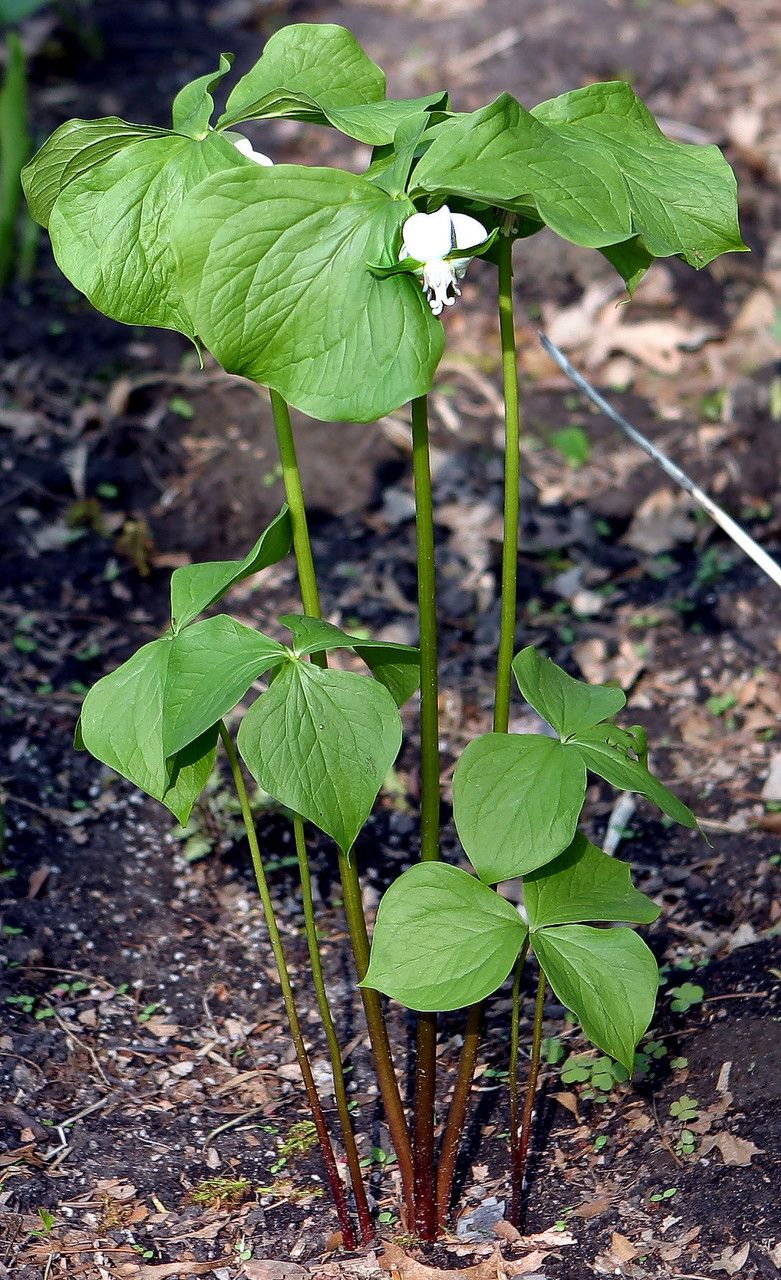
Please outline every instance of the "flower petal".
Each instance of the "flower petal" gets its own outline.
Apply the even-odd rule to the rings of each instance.
[[[471,216],[459,213],[450,214],[455,240],[455,247],[459,249],[468,249],[484,242],[488,237],[488,233],[483,224]]]
[[[442,259],[453,248],[453,230],[450,212],[447,206],[444,206],[434,214],[416,213],[409,217],[403,225],[403,244],[406,254],[420,262],[425,262]]]
[[[273,166],[273,162],[268,156],[253,149],[251,141],[242,135],[236,133],[226,134],[226,135],[238,151],[249,159],[261,165],[269,167]]]

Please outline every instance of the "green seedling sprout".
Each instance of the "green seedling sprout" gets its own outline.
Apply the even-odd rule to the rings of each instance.
[[[632,886],[629,868],[592,845],[579,830],[589,775],[646,797],[670,820],[695,830],[695,815],[649,769],[645,732],[618,719],[626,700],[620,689],[579,682],[528,643],[517,652],[521,418],[513,286],[513,248],[546,226],[571,243],[597,250],[620,272],[630,295],[655,259],[676,256],[699,269],[724,252],[742,250],[733,173],[716,147],[673,143],[625,82],[593,84],[527,110],[508,93],[471,114],[454,112],[445,91],[406,101],[387,98],[384,74],[342,26],[292,23],[272,36],[255,66],[233,83],[221,114],[213,100],[233,72],[231,55],[176,94],[170,129],[110,118],[61,124],[23,172],[30,212],[49,232],[56,261],[68,279],[104,313],[123,323],[173,329],[270,394],[286,503],[244,559],[186,566],[172,574],[170,628],[89,690],[82,706],[76,743],[168,807],[184,825],[223,751],[235,787],[298,1063],[345,1246],[370,1243],[376,1230],[364,1182],[366,1165],[389,1164],[384,1148],[360,1159],[346,1089],[339,1030],[323,971],[307,848],[307,826],[316,828],[336,845],[343,906],[407,1223],[419,1239],[433,1240],[446,1225],[488,999],[512,975],[510,1031],[510,1220],[519,1224],[536,1085],[543,1057],[550,1066],[563,1056],[542,1034],[548,986],[601,1054],[587,1069],[595,1090],[627,1078],[653,1013],[659,980],[657,962],[633,927],[656,919],[656,905]],[[437,589],[427,400],[445,344],[443,319],[458,302],[461,280],[476,255],[496,267],[505,428],[501,604],[492,731],[471,742],[458,761],[453,782],[455,822],[475,875],[441,861]],[[410,403],[417,545],[419,648],[391,644],[323,622],[290,407],[324,421],[369,423]],[[342,1180],[308,1056],[244,771],[292,817],[313,986],[328,1046],[349,1186]],[[420,690],[421,858],[393,882],[381,902],[370,939],[354,845],[403,741],[400,708]],[[285,558],[293,550],[303,611],[280,618],[283,640],[211,611],[232,587]],[[262,123],[282,117],[334,129],[373,148],[365,173],[274,162]],[[463,1048],[438,1154],[435,1143],[438,1013],[467,1010]],[[418,1012],[414,1100],[406,1107],[392,1051],[383,994]],[[520,1090],[520,1009],[525,964],[536,964],[533,1032],[525,1093]],[[548,724],[550,733],[509,732],[513,685]],[[522,880],[523,912],[496,891],[501,881]],[[352,651],[363,672],[329,667],[328,653]],[[571,461],[584,458],[584,441],[571,435],[557,442]],[[236,710],[260,679],[267,683],[243,715]]]

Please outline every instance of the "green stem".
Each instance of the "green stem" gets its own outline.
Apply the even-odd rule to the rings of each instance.
[[[356,1239],[350,1218],[344,1188],[339,1176],[334,1154],[313,1075],[298,1015],[280,934],[266,877],[249,799],[237,751],[224,723],[220,721],[219,732],[227,754],[242,814],[258,890],[278,974],[291,1034],[318,1137],[327,1177],[336,1208],[345,1247],[353,1250],[356,1246]]]
[[[493,728],[495,732],[507,733],[508,727],[517,613],[517,565],[520,525],[520,401],[512,285],[512,236],[501,235],[499,239],[499,295],[498,299],[505,412],[504,501],[500,636],[497,660]],[[441,1166],[438,1184],[438,1201],[440,1222],[448,1210],[455,1167],[476,1061],[485,1002],[469,1010],[465,1039],[460,1059],[454,1097],[448,1116],[442,1146],[442,1159],[447,1155],[447,1163]]]
[[[440,758],[439,751],[437,606],[433,500],[430,461],[427,400],[425,396],[412,400],[412,433],[416,515],[418,600],[420,638],[421,826],[421,861],[439,859],[440,793]],[[425,1240],[436,1239],[437,1223],[435,1184],[435,1139],[437,1014],[420,1014],[418,1018],[414,1116],[415,1230]]]
[[[305,502],[288,404],[276,391],[270,388],[270,396],[275,425],[286,498],[290,511],[295,558],[303,607],[306,615],[315,618],[320,618],[321,614],[318,588],[306,513]]]
[[[540,969],[536,999],[530,1065],[524,1104],[523,1116],[519,1133],[517,1123],[511,1134],[511,1200],[509,1218],[510,1223],[518,1228],[520,1224],[525,1171],[534,1110],[534,1105],[540,1066],[546,981],[545,973]]]
[[[418,594],[420,641],[421,799],[421,860],[426,861],[439,859],[440,793],[440,758],[439,749],[437,599],[434,535],[434,520],[426,396],[412,401],[413,468],[415,488]]]
[[[317,1003],[328,1046],[334,1082],[334,1094],[340,1121],[347,1163],[356,1203],[362,1244],[368,1245],[375,1235],[349,1108],[340,1047],[326,990],[315,915],[310,871],[307,854],[303,819],[298,815],[294,815],[294,834],[302,889],[305,929]]]
[[[515,643],[517,604],[517,567],[519,536],[520,496],[520,406],[512,288],[512,238],[503,234],[499,239],[499,312],[505,409],[504,524],[502,558],[501,621],[497,665],[493,728],[495,732],[506,733],[508,729],[513,656]]]
[[[290,509],[294,549],[304,611],[309,617],[319,618],[321,614],[318,589],[299,468],[288,406],[282,397],[270,389],[270,394],[287,501]],[[384,1110],[397,1158],[410,1220],[412,1215],[413,1193],[413,1176],[411,1142],[394,1067],[381,999],[377,992],[362,988],[361,992]],[[368,969],[369,941],[356,863],[339,852],[339,864],[342,890],[352,947],[359,981]],[[324,653],[311,656],[313,661],[325,667],[327,660]]]

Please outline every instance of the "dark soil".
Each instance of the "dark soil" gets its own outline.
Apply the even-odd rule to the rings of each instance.
[[[336,1219],[325,1196],[318,1153],[296,1150],[292,1126],[308,1117],[227,778],[217,778],[185,840],[162,810],[70,745],[83,690],[165,626],[168,573],[178,562],[243,553],[283,500],[266,400],[211,367],[201,375],[184,343],[171,335],[125,329],[99,317],[60,278],[44,246],[36,282],[3,298],[0,337],[2,783],[6,828],[0,900],[3,937],[0,1140],[5,1275],[144,1276],[163,1263],[226,1280],[268,1257],[333,1276]],[[542,236],[517,260],[527,427],[518,631],[578,674],[631,686],[631,717],[648,725],[656,771],[696,808],[710,842],[667,826],[639,802],[618,847],[664,912],[647,934],[665,975],[643,1071],[605,1093],[546,1065],[530,1172],[526,1232],[545,1233],[537,1275],[566,1280],[592,1275],[773,1277],[781,1264],[778,1224],[781,978],[779,816],[761,791],[779,747],[778,623],[773,586],[705,523],[692,523],[658,471],[582,405],[537,352],[534,331],[580,305],[588,286],[608,278],[590,256]],[[781,306],[781,246],[777,234],[781,99],[764,91],[773,6],[591,1],[534,6],[512,0],[220,5],[182,2],[92,5],[98,47],[56,27],[33,60],[33,121],[41,137],[67,116],[115,113],[162,124],[175,88],[204,69],[205,50],[233,48],[243,69],[276,23],[311,19],[344,22],[384,66],[399,97],[455,83],[459,107],[473,107],[505,87],[531,102],[595,78],[626,75],[662,118],[724,144],[739,173],[752,257],[729,257],[704,274],[660,266],[626,322],[674,320],[685,335],[705,323],[713,332],[664,376],[649,363],[617,343],[594,366],[623,409],[779,554],[779,341],[767,316]],[[447,320],[451,344],[432,403],[442,626],[442,733],[445,787],[464,742],[489,727],[498,615],[501,461],[490,269],[475,263],[461,304]],[[326,617],[400,641],[417,638],[409,440],[401,417],[372,428],[300,422],[297,427]],[[366,1156],[390,1148],[374,1088],[330,848],[311,835],[325,955]],[[492,1001],[459,1181],[464,1215],[506,1194],[508,992]],[[414,706],[394,788],[386,791],[356,848],[368,909],[417,851]],[[257,820],[318,1070],[327,1056],[309,989],[288,820],[261,804]],[[471,1244],[460,1235],[416,1253],[399,1220],[395,1170],[375,1162],[372,1186],[385,1236],[432,1266],[460,1268],[490,1256],[496,1236]],[[278,614],[298,607],[294,569],[286,562],[230,601],[239,618],[273,630]],[[362,156],[326,134],[278,125],[264,150],[358,166]],[[576,423],[589,431],[590,459],[573,469],[551,445],[553,432]],[[463,1028],[460,1014],[441,1018],[442,1114]],[[395,1007],[390,1015],[400,1068],[410,1084],[414,1021]],[[551,1000],[545,1030],[572,1054],[587,1046]],[[591,836],[602,838],[616,795],[594,787],[587,813]],[[672,991],[689,981],[703,996],[676,1013]],[[697,1104],[685,1123],[672,1111],[683,1095]],[[658,493],[662,506],[643,524],[637,513]],[[760,113],[752,138],[735,112]],[[696,1134],[692,1154],[679,1148],[684,1127]],[[503,1245],[510,1262],[534,1246]],[[445,856],[462,857],[448,826]],[[533,723],[519,701],[515,727]]]

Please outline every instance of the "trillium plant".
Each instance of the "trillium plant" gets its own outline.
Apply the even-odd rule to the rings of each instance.
[[[186,820],[222,749],[235,782],[285,1006],[345,1247],[368,1243],[376,1229],[345,1085],[338,1019],[323,976],[306,843],[308,823],[332,840],[377,1079],[400,1176],[401,1212],[408,1230],[429,1241],[447,1227],[454,1174],[479,1046],[484,1004],[511,976],[509,1217],[519,1222],[547,986],[580,1024],[587,1040],[631,1071],[636,1046],[652,1018],[658,982],[656,959],[632,927],[654,921],[658,907],[631,886],[629,868],[593,846],[579,828],[589,775],[646,797],[674,822],[695,829],[695,816],[649,769],[645,733],[622,720],[623,692],[577,681],[529,643],[516,654],[516,572],[519,534],[520,418],[512,284],[512,248],[546,226],[571,243],[596,249],[619,271],[630,294],[655,258],[676,256],[699,269],[724,251],[741,250],[734,176],[718,149],[668,140],[627,83],[595,83],[527,110],[507,93],[474,113],[455,112],[445,91],[406,101],[386,97],[385,77],[346,29],[331,25],[289,25],[270,38],[255,66],[235,82],[217,118],[212,96],[231,71],[231,56],[177,93],[169,130],[112,118],[68,121],[55,131],[23,173],[28,207],[49,233],[59,268],[98,309],[120,322],[177,329],[231,372],[270,389],[287,503],[244,559],[179,567],[172,575],[170,627],[87,693],[76,733],[78,744]],[[470,261],[481,254],[497,268],[506,440],[501,612],[492,731],[469,742],[453,774],[454,818],[470,870],[441,861],[436,583],[426,398],[443,352],[446,320]],[[289,406],[321,420],[370,423],[410,402],[418,559],[420,648],[355,637],[322,620]],[[313,986],[333,1066],[334,1099],[321,1099],[314,1081],[247,791],[245,771],[292,815]],[[370,934],[353,846],[403,742],[400,708],[420,691],[421,842],[382,900]],[[255,148],[237,126],[282,118],[332,128],[372,148],[365,173],[281,163]],[[293,549],[302,608],[265,634],[212,609],[233,585],[287,556]],[[414,1098],[402,1096],[383,996],[418,1012]],[[437,1013],[465,1009],[463,1049],[454,1081],[437,1080]],[[523,966],[533,962],[539,975],[524,1099],[519,1080],[519,1014]],[[508,732],[512,684],[546,724],[540,733]],[[329,654],[342,649],[356,654],[363,671],[329,667]],[[499,889],[522,879],[522,910]],[[236,710],[251,691],[256,695],[242,719]]]

